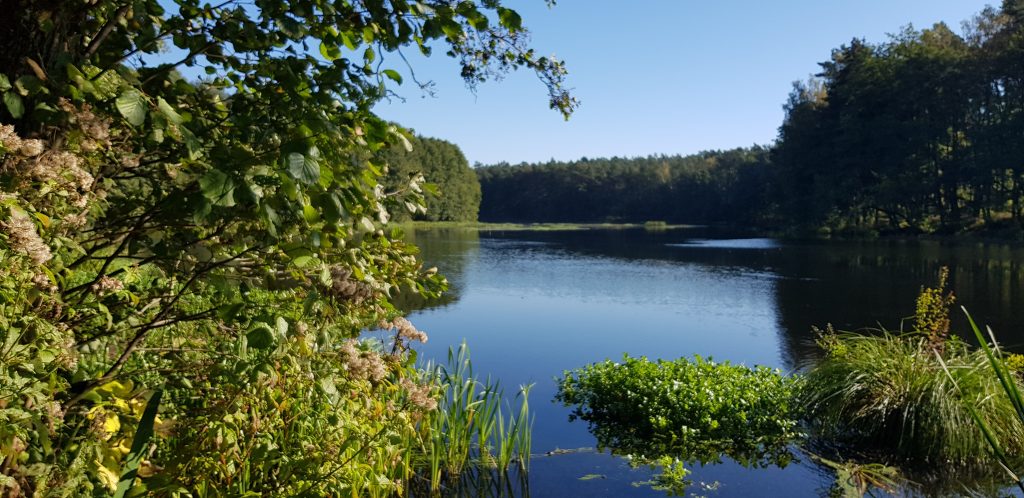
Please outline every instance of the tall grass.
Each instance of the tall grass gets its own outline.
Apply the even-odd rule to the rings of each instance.
[[[862,447],[868,446],[890,451],[910,463],[973,466],[981,465],[990,447],[986,435],[976,421],[981,420],[993,437],[1006,442],[1007,451],[1024,452],[1024,441],[1020,437],[1021,424],[1014,405],[1004,393],[1004,385],[1017,385],[1013,379],[1004,384],[1003,377],[991,369],[986,349],[972,349],[960,341],[950,340],[937,347],[933,337],[925,333],[893,334],[883,330],[880,335],[872,336],[847,333],[834,334],[822,340],[827,356],[808,373],[800,396],[801,404],[806,407],[806,416],[817,434]]]
[[[1022,434],[1019,429],[1016,433],[1008,435],[999,433],[998,427],[994,427],[973,404],[971,398],[965,397],[964,406],[970,413],[989,446],[994,457],[1001,468],[1009,474],[1019,488],[1024,492],[1024,481],[1013,469],[1019,467],[1023,455],[1019,446]],[[999,380],[1005,398],[1013,407],[1016,421],[1024,425],[1024,396],[1022,396],[1018,378],[1008,367],[996,340],[991,328],[986,327],[988,338],[983,334],[966,309],[962,308],[967,317],[973,332],[992,371]],[[950,378],[955,383],[951,370],[943,365]],[[961,395],[965,394],[966,390],[960,389]],[[991,339],[991,345],[987,342]]]
[[[521,387],[516,397],[519,403],[517,412],[504,398],[503,391],[498,382],[492,382],[490,378],[481,381],[474,375],[468,348],[464,342],[457,350],[450,348],[445,365],[428,365],[425,369],[433,382],[440,386],[439,406],[421,422],[420,439],[414,443],[420,448],[421,461],[417,463],[419,481],[428,480],[430,493],[435,493],[446,487],[457,488],[471,483],[474,489],[491,480],[508,485],[510,469],[524,477],[528,469],[531,446],[532,419],[529,413],[528,397],[530,386]]]

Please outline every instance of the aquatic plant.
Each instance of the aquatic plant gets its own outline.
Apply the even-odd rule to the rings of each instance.
[[[489,379],[481,380],[474,375],[467,344],[463,343],[457,349],[449,348],[447,362],[442,365],[427,365],[424,369],[426,381],[437,386],[437,409],[426,414],[420,425],[421,430],[407,445],[416,449],[418,453],[414,486],[428,485],[430,492],[436,492],[444,487],[459,488],[471,482],[475,488],[481,482],[511,480],[510,469],[525,477],[530,461],[532,419],[529,412],[528,396],[531,386],[521,386],[515,398],[520,402],[516,412],[506,400],[500,384]]]
[[[806,373],[806,381],[800,393],[799,404],[806,408],[804,416],[816,436],[861,448],[875,448],[889,452],[911,464],[951,464],[955,466],[975,466],[984,459],[989,446],[975,419],[981,420],[998,438],[1006,440],[1014,452],[1024,451],[1024,441],[1017,437],[1022,426],[1016,419],[1014,405],[1004,396],[1001,378],[991,369],[985,351],[973,349],[963,342],[953,339],[936,344],[936,335],[931,331],[896,334],[883,330],[877,336],[827,330],[818,343],[827,351],[825,357]]]
[[[967,317],[974,336],[978,341],[992,372],[998,379],[1006,400],[1012,405],[1016,421],[1024,424],[1024,396],[1022,396],[1019,384],[1019,370],[1015,369],[1022,355],[1014,355],[1004,358],[991,329],[987,327],[988,337],[983,334],[966,309],[962,308]],[[1018,487],[1024,492],[1024,481],[1013,469],[1020,466],[1021,458],[1019,435],[1019,425],[1015,434],[999,434],[997,426],[993,426],[974,405],[969,393],[961,389],[948,366],[943,363],[943,369],[954,383],[961,395],[964,406],[969,412],[989,445],[991,453],[1003,470],[1008,473]],[[941,355],[936,355],[941,363]],[[991,345],[986,341],[991,340]]]
[[[745,465],[786,464],[791,458],[786,445],[800,434],[792,401],[799,379],[783,375],[777,370],[761,367],[750,368],[701,358],[651,361],[644,357],[634,358],[625,355],[621,363],[608,361],[565,372],[555,399],[574,408],[571,418],[587,421],[601,448],[610,448],[614,453],[655,458],[667,455],[689,462],[717,462],[724,454]]]

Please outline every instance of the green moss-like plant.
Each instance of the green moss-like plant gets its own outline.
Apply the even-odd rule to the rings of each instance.
[[[791,459],[786,445],[799,434],[794,406],[791,401],[799,380],[765,367],[750,368],[701,358],[651,361],[645,358],[633,358],[626,355],[621,363],[606,361],[565,373],[555,399],[575,408],[571,416],[588,422],[600,446],[619,454],[640,455],[653,458],[669,455],[685,461],[715,462],[724,454],[744,464],[757,466],[772,463],[783,465]]]

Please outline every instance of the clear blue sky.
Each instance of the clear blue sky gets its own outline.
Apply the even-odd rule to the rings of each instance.
[[[568,123],[548,108],[545,88],[531,73],[522,72],[479,86],[476,96],[464,87],[455,62],[438,51],[429,60],[407,54],[419,78],[435,81],[437,97],[421,98],[421,92],[407,81],[398,91],[408,99],[377,106],[377,113],[426,135],[450,140],[460,146],[471,163],[571,160],[582,157],[641,156],[652,154],[685,154],[703,150],[772,143],[783,116],[782,106],[793,83],[818,71],[817,63],[828,58],[831,50],[855,37],[877,43],[909,23],[922,29],[942,20],[959,32],[961,23],[992,2],[973,0],[560,0],[553,9],[547,9],[543,0],[507,0],[505,4],[519,11],[533,34],[533,44],[541,54],[554,54],[568,63],[569,85],[583,104]]]

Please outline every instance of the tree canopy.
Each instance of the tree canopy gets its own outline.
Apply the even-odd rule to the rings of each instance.
[[[582,159],[570,162],[551,162],[543,164],[497,165],[477,168],[483,194],[480,213],[480,220],[494,222],[641,222],[656,220],[684,223],[765,223],[770,212],[765,187],[770,173],[767,148],[754,148],[705,152],[688,156],[652,156],[641,158]]]
[[[412,140],[411,150],[396,145],[385,150],[382,159],[388,167],[388,174],[384,182],[389,189],[401,189],[411,181],[415,181],[422,177],[423,187],[428,191],[425,200],[425,208],[422,212],[413,210],[398,213],[399,220],[408,218],[431,221],[476,221],[481,199],[480,183],[458,146],[443,140],[425,137],[417,137]]]
[[[427,391],[403,354],[408,341],[426,338],[398,316],[388,298],[398,287],[429,295],[443,291],[445,280],[416,261],[415,250],[385,226],[395,211],[416,210],[423,199],[417,178],[396,192],[382,188],[383,164],[373,156],[390,145],[409,143],[408,133],[374,115],[369,109],[401,81],[406,50],[427,55],[438,48],[456,60],[469,86],[516,67],[534,71],[548,87],[551,107],[567,116],[577,104],[563,88],[564,66],[529,49],[519,14],[496,1],[273,0],[201,2],[197,0],[2,0],[0,24],[0,264],[0,488],[4,494],[70,495],[148,492],[169,496],[386,494],[398,490],[411,471],[408,451],[389,442],[417,431],[416,421],[429,406]],[[351,340],[369,327],[396,331],[391,355]]]
[[[831,59],[821,64],[822,70],[810,83],[797,83],[786,107],[786,115],[773,156],[781,213],[795,224],[874,228],[902,232],[956,231],[984,225],[993,226],[1009,219],[1017,228],[1024,227],[1024,161],[1024,122],[1021,118],[1024,107],[1024,34],[1020,2],[1006,1],[1001,10],[987,8],[966,24],[962,36],[941,23],[924,30],[905,29],[880,45],[856,40],[833,51]]]

